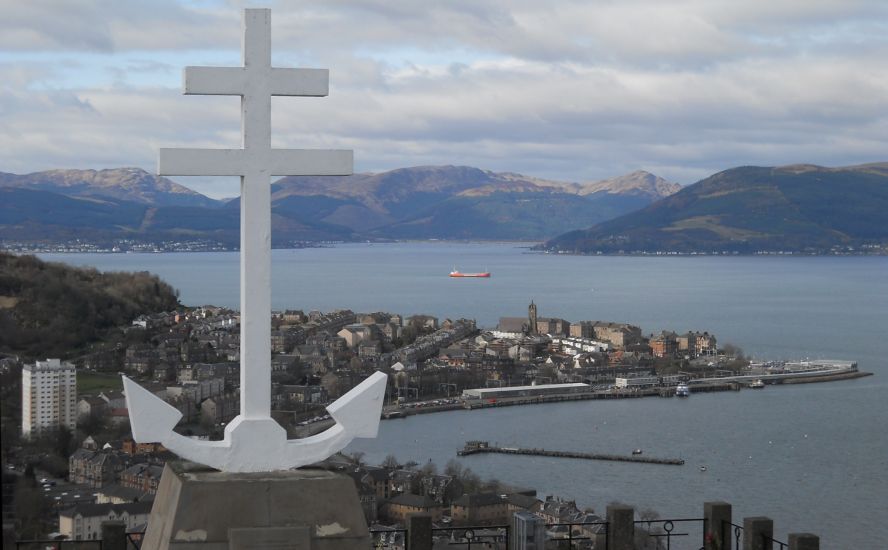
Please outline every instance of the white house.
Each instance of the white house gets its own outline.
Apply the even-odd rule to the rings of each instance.
[[[126,525],[128,531],[142,524],[147,523],[153,502],[148,501],[119,504],[106,503],[102,504],[82,504],[63,511],[59,513],[59,533],[71,540],[101,540],[101,523],[108,521],[123,521]]]

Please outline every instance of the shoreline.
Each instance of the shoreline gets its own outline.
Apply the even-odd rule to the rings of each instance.
[[[882,249],[845,251],[763,250],[753,252],[700,250],[696,251],[676,251],[672,250],[615,252],[594,251],[584,252],[546,249],[540,247],[546,243],[536,239],[521,240],[500,239],[386,239],[381,240],[329,241],[305,241],[299,246],[288,245],[272,246],[272,250],[297,250],[309,248],[332,248],[338,245],[353,245],[360,244],[373,245],[396,244],[504,244],[526,249],[525,254],[556,256],[601,257],[746,257],[883,257],[888,256],[888,251]],[[95,243],[84,243],[88,245],[79,250],[59,250],[66,247],[65,243],[56,243],[43,246],[30,246],[31,243],[19,243],[15,246],[8,243],[0,247],[0,250],[15,254],[150,254],[173,253],[240,252],[239,248],[235,245],[210,244],[209,248],[196,247],[196,249],[170,247],[165,249],[165,241],[158,243],[147,242],[139,243],[137,249],[125,249],[115,250],[106,248]]]
[[[543,396],[511,398],[502,399],[495,402],[466,402],[416,409],[387,408],[382,411],[381,420],[397,420],[412,416],[457,411],[471,411],[502,407],[607,399],[635,399],[649,397],[672,397],[672,394],[664,395],[661,388],[653,388],[640,391],[616,392],[597,392],[570,394],[559,394]],[[799,384],[822,383],[862,378],[875,375],[871,372],[858,371],[838,374],[786,379],[777,384],[769,384],[773,386]],[[698,393],[720,391],[738,391],[750,388],[735,382],[723,384],[709,384],[690,388],[692,393]],[[302,427],[294,432],[301,438],[317,434],[332,426],[334,422],[329,419]]]

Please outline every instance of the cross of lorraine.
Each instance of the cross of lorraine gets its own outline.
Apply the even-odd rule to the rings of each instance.
[[[319,434],[303,439],[287,440],[286,431],[271,418],[270,316],[271,312],[271,177],[299,175],[351,175],[354,155],[350,150],[271,149],[271,96],[299,96],[322,97],[328,95],[329,75],[326,69],[275,68],[271,66],[271,14],[269,9],[248,9],[244,11],[243,67],[186,67],[184,71],[184,94],[241,96],[242,149],[160,149],[158,175],[195,176],[241,176],[240,304],[241,308],[240,413],[226,428],[223,441],[196,441],[173,431],[182,414],[125,376],[124,385],[134,440],[138,442],[159,442],[181,457],[225,471],[253,472],[289,469],[317,462],[344,448],[355,437],[376,437],[387,379],[386,375],[378,371],[326,408],[337,424]]]

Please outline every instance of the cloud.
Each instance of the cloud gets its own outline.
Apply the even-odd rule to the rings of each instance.
[[[76,2],[65,0],[31,0],[24,2],[4,1],[0,21],[0,51],[52,51],[68,53],[79,51],[113,52],[131,50],[154,49],[220,47],[226,38],[237,39],[238,11],[218,9],[212,10],[193,7],[172,0],[154,0],[150,2],[122,2],[114,0],[99,0]]]
[[[888,3],[862,0],[786,2],[750,0],[741,6],[728,0],[553,2],[508,1],[428,3],[358,0],[322,2],[283,2],[273,8],[274,63],[289,66],[319,66],[331,68],[331,95],[326,98],[275,98],[273,102],[273,144],[279,147],[354,148],[358,170],[380,170],[419,164],[464,164],[576,181],[608,177],[641,168],[687,183],[733,165],[805,162],[832,165],[885,160],[888,138]],[[240,42],[239,3],[181,3],[165,0],[159,3],[94,2],[74,11],[67,2],[16,3],[0,24],[0,171],[24,172],[51,168],[137,165],[153,171],[157,147],[231,147],[240,145],[239,99],[180,95],[180,68],[186,65],[238,63]],[[235,194],[236,186],[200,180],[194,186],[215,196]]]

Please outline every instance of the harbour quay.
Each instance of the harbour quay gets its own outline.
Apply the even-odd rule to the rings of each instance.
[[[463,399],[468,400],[484,400],[523,397],[534,397],[552,395],[568,395],[586,393],[591,391],[591,385],[584,383],[563,383],[561,384],[550,384],[515,386],[488,388],[476,388],[463,390],[462,395]]]

